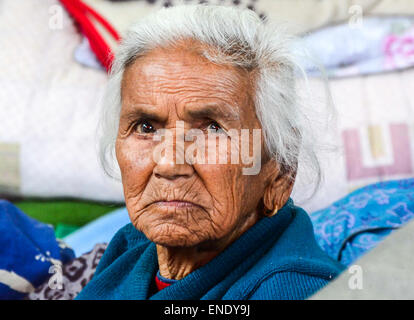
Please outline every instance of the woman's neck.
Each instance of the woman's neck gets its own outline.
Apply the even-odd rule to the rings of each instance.
[[[236,226],[233,231],[226,238],[213,242],[205,243],[201,245],[192,247],[168,247],[157,245],[157,251],[159,268],[161,276],[170,279],[180,280],[198,268],[206,264],[213,259],[228,246],[259,220],[259,216],[256,212],[249,215],[248,216],[241,225]]]

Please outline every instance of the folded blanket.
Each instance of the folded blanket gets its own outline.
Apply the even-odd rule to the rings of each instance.
[[[349,268],[349,272],[344,272],[339,278],[311,298],[318,300],[414,300],[414,278],[413,274],[414,266],[414,221],[412,221],[388,237],[375,248],[356,262],[357,263]]]
[[[392,71],[407,68],[414,66],[414,17],[368,17],[364,19],[362,24],[353,26],[346,23],[325,28],[312,33],[304,38],[305,42],[304,45],[326,69],[328,76],[335,77],[361,75]],[[319,70],[312,65],[307,68],[311,74],[319,74]]]
[[[56,239],[53,228],[37,221],[27,216],[15,206],[4,200],[0,200],[0,299],[20,299],[40,285],[53,273],[57,277],[51,278],[50,287],[56,287],[60,286],[58,282],[62,265],[74,258],[74,252],[62,242]]]
[[[357,190],[323,210],[317,211],[310,216],[314,227],[315,235],[319,244],[331,257],[345,265],[349,265],[368,251],[373,248],[394,230],[401,227],[414,218],[414,178],[404,180],[381,182]]]

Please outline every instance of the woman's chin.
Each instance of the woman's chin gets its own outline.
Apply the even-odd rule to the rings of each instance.
[[[142,231],[148,239],[158,245],[169,247],[193,247],[205,241],[199,231],[193,230],[189,230],[188,228],[173,224],[174,223],[163,223],[152,228],[148,228]]]

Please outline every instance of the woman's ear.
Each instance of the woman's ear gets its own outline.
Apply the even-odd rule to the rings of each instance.
[[[288,172],[284,173],[281,171],[275,170],[275,173],[271,177],[265,189],[263,200],[264,207],[265,210],[272,211],[276,208],[277,210],[281,209],[288,200],[291,194],[293,187],[295,179],[295,175]]]

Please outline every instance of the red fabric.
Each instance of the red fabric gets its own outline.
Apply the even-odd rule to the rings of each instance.
[[[113,58],[112,50],[97,30],[92,21],[92,17],[104,27],[112,36],[115,40],[119,41],[120,37],[116,30],[98,13],[92,8],[87,5],[80,0],[59,0],[77,23],[78,22],[84,34],[88,39],[92,50],[97,58],[109,73]]]
[[[159,291],[171,285],[172,284],[164,282],[157,277],[159,276],[156,276],[155,279],[156,284],[157,288]]]

